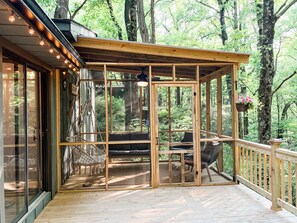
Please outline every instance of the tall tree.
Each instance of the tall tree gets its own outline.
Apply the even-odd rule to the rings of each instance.
[[[260,65],[261,65],[260,69],[259,94],[259,101],[260,105],[258,111],[258,136],[259,142],[264,143],[268,143],[268,141],[271,137],[271,115],[272,95],[273,89],[272,91],[273,81],[275,76],[274,55],[273,44],[275,33],[275,27],[276,23],[281,16],[285,14],[288,9],[297,2],[297,0],[293,0],[288,3],[288,0],[285,1],[275,13],[274,10],[274,0],[263,0],[262,4],[257,0],[256,1],[257,11],[258,15],[259,33],[259,41],[258,45],[260,48]]]
[[[84,0],[81,4],[77,5],[72,14],[69,9],[69,0],[56,0],[56,6],[54,16],[54,18],[66,19],[69,18],[73,20],[77,14],[83,7],[86,4],[87,0]]]
[[[136,82],[126,81],[124,81],[124,86],[126,94],[125,95],[125,127],[126,131],[130,130],[130,126],[131,122],[132,119],[138,117],[139,105],[137,98],[133,98],[138,95],[137,89]],[[137,19],[136,4],[136,0],[125,0],[125,7],[124,14],[126,30],[129,42],[130,41],[137,41]],[[129,74],[124,74],[124,79],[131,79],[133,75]]]
[[[137,41],[137,21],[136,4],[136,0],[125,0],[125,8],[124,12],[125,16],[125,23],[128,39],[130,41]]]
[[[150,42],[152,43],[156,43],[156,38],[155,23],[155,0],[151,0],[150,8],[151,22],[151,37]]]
[[[112,0],[106,0],[107,2],[107,3],[109,10],[111,18],[117,30],[119,40],[123,40],[123,38],[122,29],[117,20],[114,14],[114,12],[112,4]]]
[[[139,26],[140,34],[141,34],[142,42],[148,43],[149,41],[149,35],[148,30],[145,19],[144,7],[143,0],[137,0],[137,14]]]

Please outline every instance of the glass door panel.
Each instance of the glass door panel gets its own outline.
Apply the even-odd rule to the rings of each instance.
[[[194,86],[190,85],[180,87],[180,86],[167,86],[158,85],[155,91],[155,106],[156,121],[158,157],[158,172],[160,184],[184,184],[189,183],[193,184],[195,180],[194,168],[196,163],[194,156],[196,153],[194,149],[193,136],[193,132],[194,102],[193,98],[194,92]]]
[[[3,70],[2,69],[3,87],[3,115],[4,149],[4,178],[5,200],[5,210],[6,222],[11,222],[16,216],[25,211],[26,203],[25,191],[26,191],[25,167],[26,159],[26,146],[25,123],[25,83],[24,66],[14,62],[8,58],[4,57]]]
[[[28,164],[28,178],[29,198],[30,202],[39,191],[40,185],[40,178],[39,174],[40,174],[39,168],[40,154],[40,127],[39,122],[40,118],[39,99],[39,89],[38,91],[39,82],[38,80],[39,76],[37,72],[31,69],[27,69],[27,100],[28,122]]]

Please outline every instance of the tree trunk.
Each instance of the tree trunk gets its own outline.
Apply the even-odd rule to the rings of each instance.
[[[126,29],[129,41],[137,41],[137,26],[136,9],[136,0],[125,0],[125,21]]]
[[[122,28],[121,28],[116,19],[113,11],[112,0],[106,0],[107,2],[107,3],[109,10],[111,18],[117,30],[118,34],[118,36],[119,40],[123,40]]]
[[[267,143],[271,136],[271,119],[272,91],[273,79],[275,75],[274,62],[273,39],[274,41],[275,25],[276,19],[274,13],[274,4],[273,0],[264,0],[263,9],[263,32],[260,44],[260,53],[261,57],[260,64],[261,64],[260,71],[259,96],[259,101],[260,105],[258,111],[258,138],[260,143]]]
[[[56,6],[54,16],[54,18],[66,19],[68,18],[69,10],[69,0],[56,0]]]
[[[152,43],[156,43],[156,39],[155,24],[155,0],[151,0],[150,8],[151,16],[151,38],[150,42]]]
[[[145,15],[144,10],[143,0],[137,0],[137,7],[138,11],[137,11],[139,27],[140,32],[142,40],[142,42],[148,43],[149,41],[149,35],[145,19]]]
[[[131,129],[130,128],[131,120],[138,117],[139,112],[139,108],[138,91],[137,87],[136,82],[127,81],[129,82],[124,82],[125,84],[124,83],[125,92],[127,92],[125,99],[125,128],[127,131]],[[125,16],[125,22],[128,39],[130,41],[137,41],[137,26],[136,5],[136,0],[125,0],[125,12],[124,10]],[[130,79],[132,75],[128,74],[124,74],[124,79]]]
[[[220,23],[221,35],[220,35],[222,42],[223,45],[225,45],[227,40],[228,40],[228,36],[226,31],[225,14],[225,4],[229,1],[227,0],[217,0],[217,1],[219,5],[219,11]]]

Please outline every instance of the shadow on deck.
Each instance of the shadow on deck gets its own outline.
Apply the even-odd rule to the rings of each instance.
[[[113,191],[72,193],[59,193],[55,197],[43,211],[35,221],[35,223],[52,222],[92,222],[109,223],[113,222],[130,223],[155,223],[168,222],[172,223],[223,222],[272,222],[282,223],[297,222],[296,216],[284,210],[277,212],[270,209],[271,202],[255,192],[242,185],[232,185],[228,186],[194,187],[172,187],[144,190]]]

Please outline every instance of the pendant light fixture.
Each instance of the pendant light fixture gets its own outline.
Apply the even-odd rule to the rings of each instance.
[[[142,70],[140,74],[137,75],[137,80],[138,78],[137,83],[137,85],[140,87],[144,87],[148,86],[148,77],[144,72],[144,71],[146,67],[141,67],[141,71]]]

